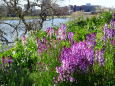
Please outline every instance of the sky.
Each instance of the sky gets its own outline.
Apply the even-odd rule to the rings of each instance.
[[[58,4],[62,6],[72,5],[76,5],[80,6],[81,5],[85,5],[87,3],[91,3],[91,5],[100,5],[106,7],[114,7],[115,9],[115,0],[56,0],[60,2]],[[21,5],[22,4],[25,4],[24,0],[21,0],[23,1],[19,0],[21,1]],[[1,0],[0,0],[0,2],[1,4]],[[30,0],[32,1],[34,0]]]
[[[64,6],[67,5],[85,5],[87,3],[91,3],[93,5],[100,5],[106,7],[114,7],[115,9],[115,0],[64,0],[60,2],[60,5]]]

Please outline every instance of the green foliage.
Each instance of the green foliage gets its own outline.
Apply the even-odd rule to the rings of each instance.
[[[59,59],[60,60],[59,55],[60,57],[60,52],[64,46],[66,47],[70,47],[70,44],[68,40],[59,41],[55,40],[56,38],[54,35],[52,38],[48,37],[45,31],[33,31],[31,32],[30,32],[26,40],[26,42],[24,45],[20,39],[17,41],[16,42],[14,47],[4,52],[0,52],[0,59],[3,55],[4,56],[6,57],[11,55],[13,58],[13,63],[10,65],[5,65],[3,68],[2,65],[1,61],[0,63],[0,85],[3,86],[53,86],[54,82],[53,83],[53,79],[57,74],[55,68],[60,65]],[[113,77],[114,71],[113,72],[114,66],[113,62],[114,60],[114,47],[108,42],[106,45],[106,49],[105,58],[106,60],[105,65],[104,67],[100,69],[100,67],[97,63],[93,69],[92,68],[90,73],[77,73],[73,76],[77,77],[80,82],[74,83],[67,82],[59,83],[57,84],[60,86],[105,86],[113,86],[115,81],[114,81]],[[101,38],[103,35],[102,28],[104,24],[109,22],[112,17],[110,13],[102,13],[102,14],[95,16],[97,17],[88,18],[84,20],[83,19],[79,19],[74,21],[71,21],[67,23],[67,32],[74,32],[74,40],[78,42],[81,41],[85,40],[86,35],[93,32],[96,32],[97,34],[96,40],[97,42],[95,49],[101,49],[103,44],[102,40],[101,42]],[[48,50],[44,51],[42,54],[37,51],[38,48],[36,42],[36,40],[37,36],[41,41],[45,36],[48,41]],[[54,28],[57,29],[57,27]],[[0,48],[1,50],[1,46]]]

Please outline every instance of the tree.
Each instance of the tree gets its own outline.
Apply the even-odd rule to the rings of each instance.
[[[23,23],[24,23],[25,27],[25,32],[26,34],[28,30],[29,31],[33,29],[30,25],[33,25],[31,24],[26,22],[25,17],[27,15],[31,12],[31,8],[35,6],[40,7],[40,11],[41,9],[39,16],[40,16],[39,25],[40,23],[40,28],[38,29],[41,29],[43,25],[43,23],[47,18],[49,15],[52,16],[53,16],[53,11],[54,11],[51,4],[53,4],[51,3],[57,1],[55,0],[56,1],[52,0],[35,0],[31,1],[29,0],[25,0],[26,2],[27,7],[26,8],[25,10],[20,9],[20,6],[19,8],[21,0],[3,0],[5,4],[11,13],[16,14]]]
[[[19,18],[20,22],[16,25],[12,25],[4,22],[0,22],[0,24],[6,24],[12,27],[13,29],[14,27],[14,31],[12,32],[16,31],[17,33],[18,27],[21,21],[24,25],[24,33],[22,34],[25,34],[30,31],[33,30],[38,30],[42,29],[44,21],[46,21],[46,20],[48,16],[52,16],[52,18],[54,17],[54,13],[55,11],[52,6],[52,3],[56,3],[57,0],[24,0],[26,3],[26,9],[23,10],[21,7],[22,7],[21,1],[23,0],[0,0],[3,1],[4,7],[5,5],[9,13],[10,12],[12,14],[14,14]],[[29,21],[31,22],[26,21],[25,15],[26,16],[31,13],[32,9],[32,7],[36,7],[35,6],[40,8],[40,12],[38,16],[39,16],[39,19],[36,19],[36,21]],[[3,32],[1,31],[0,33],[2,34]],[[8,43],[8,39],[6,42]]]

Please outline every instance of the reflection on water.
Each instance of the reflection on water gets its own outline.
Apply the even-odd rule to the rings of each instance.
[[[5,32],[7,35],[4,36],[10,41],[14,41],[17,36],[16,34],[17,32],[16,31],[13,32],[13,28],[10,26],[5,24],[0,24],[0,29]],[[55,26],[60,25],[61,23],[66,23],[69,20],[69,18],[56,18],[52,20],[46,21],[43,23],[43,30],[46,30],[47,29],[47,27],[49,27],[53,25]],[[14,26],[18,24],[20,25],[18,26],[18,33],[19,34],[18,37],[20,37],[24,31],[24,24],[21,21],[20,24],[19,24],[19,20],[4,20],[4,21],[0,21],[0,22],[5,22],[5,23],[8,23],[14,25]],[[36,20],[26,20],[27,22],[32,22]],[[13,33],[12,33],[13,32]]]

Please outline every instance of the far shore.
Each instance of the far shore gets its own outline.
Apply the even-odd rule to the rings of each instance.
[[[19,20],[21,18],[17,17],[4,17],[0,18],[0,20]],[[39,19],[41,17],[37,16],[25,16],[25,19]],[[68,18],[72,16],[68,15],[66,16],[54,16],[54,18]],[[50,16],[46,17],[49,18],[53,18]]]

